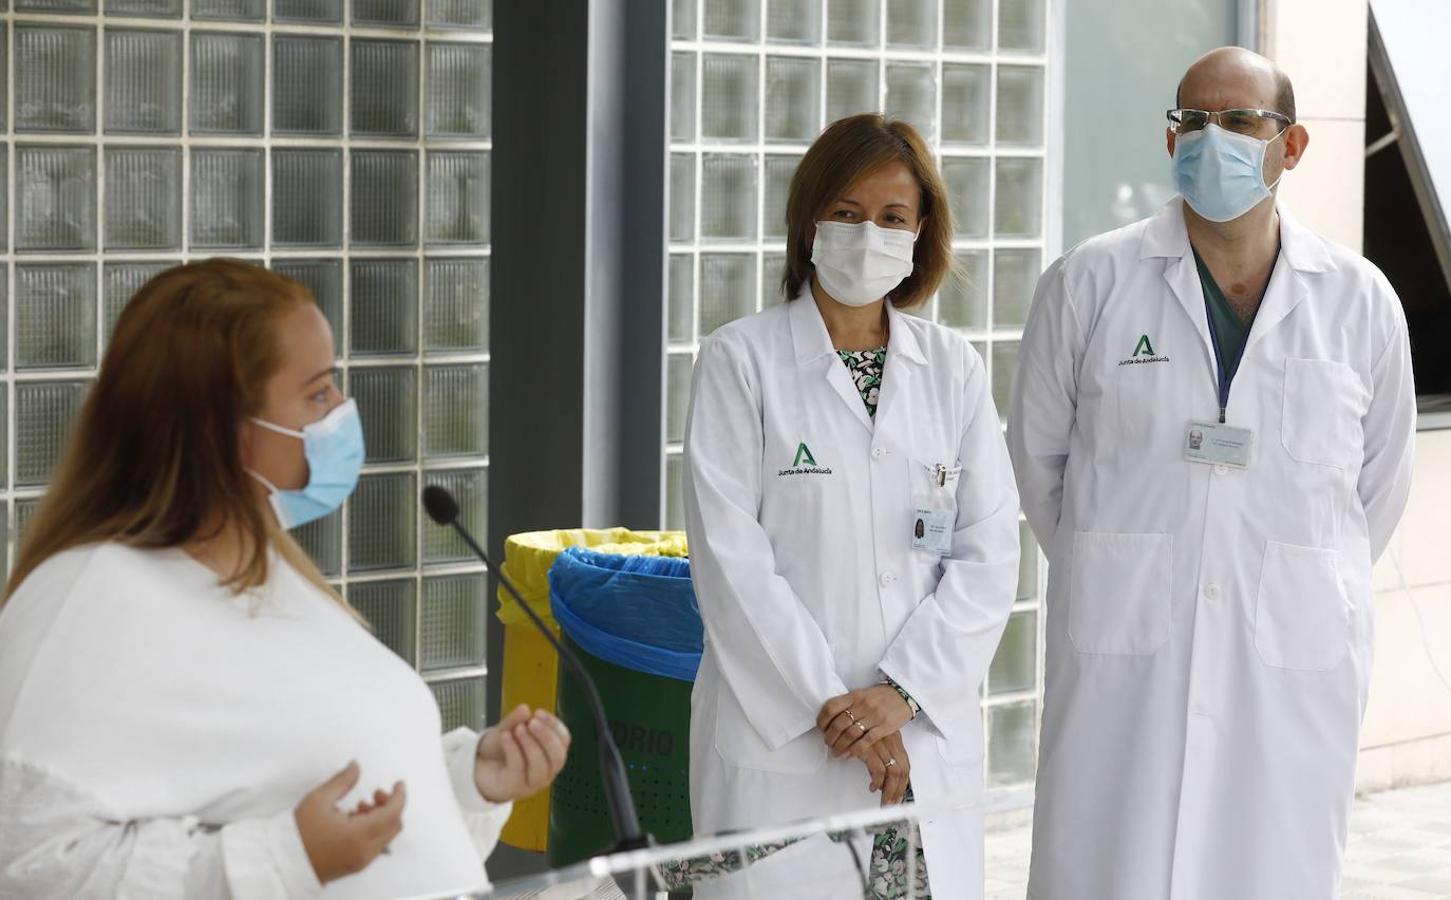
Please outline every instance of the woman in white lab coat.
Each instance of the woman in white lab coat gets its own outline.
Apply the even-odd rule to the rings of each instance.
[[[984,362],[963,336],[900,311],[929,299],[951,267],[951,218],[942,182],[928,149],[910,125],[864,114],[830,125],[804,157],[789,189],[785,303],[723,327],[701,342],[685,441],[684,494],[694,577],[707,637],[692,702],[691,803],[697,833],[771,825],[915,798],[928,815],[920,828],[932,896],[941,900],[980,897],[982,889],[982,735],[978,691],[1014,600],[1018,567],[1018,500]],[[859,876],[846,848],[809,840],[697,891],[699,896],[841,897]],[[887,834],[874,842],[871,878],[877,896],[905,896],[902,835]]]
[[[561,768],[569,736],[557,719],[521,708],[483,736],[463,727],[440,737],[440,715],[432,693],[416,673],[372,636],[284,530],[336,510],[352,490],[365,454],[356,407],[337,391],[330,327],[303,285],[242,261],[214,260],[173,268],[146,284],[124,310],[46,498],[24,535],[0,616],[0,897],[393,898],[474,890],[488,884],[482,864],[509,813],[509,803],[546,785]]]

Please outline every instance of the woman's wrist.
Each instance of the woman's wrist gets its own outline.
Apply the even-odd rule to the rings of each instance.
[[[881,684],[892,688],[902,699],[908,706],[911,711],[911,716],[914,720],[921,711],[919,705],[912,697],[907,690],[889,677],[884,676]]]

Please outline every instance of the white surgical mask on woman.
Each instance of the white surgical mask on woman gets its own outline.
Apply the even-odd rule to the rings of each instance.
[[[884,297],[910,275],[914,268],[913,250],[917,235],[914,231],[881,228],[870,222],[856,224],[823,221],[817,223],[811,259],[822,287],[832,298],[845,305],[856,307],[868,305]]]

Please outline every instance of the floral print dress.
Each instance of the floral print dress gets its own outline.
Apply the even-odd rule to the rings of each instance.
[[[871,857],[863,874],[868,886],[864,896],[870,900],[896,900],[909,897],[930,900],[931,896],[925,857],[915,823],[910,825],[914,833],[910,836],[905,827],[888,826],[874,831]],[[887,349],[883,347],[866,351],[837,351],[861,394],[869,416],[874,417],[877,409]],[[696,859],[677,861],[661,868],[665,881],[674,890],[694,881],[737,870],[742,866],[738,853],[724,853]],[[746,862],[755,862],[798,842],[792,840],[745,848]],[[909,854],[915,852],[915,876],[909,886]],[[909,784],[904,797],[904,803],[912,803],[914,798]],[[830,839],[839,842],[849,839],[847,834],[832,834]]]

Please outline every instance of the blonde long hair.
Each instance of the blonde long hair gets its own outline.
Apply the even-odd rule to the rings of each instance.
[[[276,329],[283,312],[315,301],[302,284],[263,268],[236,260],[214,259],[170,268],[148,281],[128,303],[118,321],[96,381],[78,414],[52,483],[28,527],[5,591],[5,601],[44,560],[75,547],[109,540],[136,548],[169,548],[212,537],[231,524],[244,538],[239,566],[220,583],[237,593],[263,585],[269,577],[268,547],[351,613],[304,551],[256,500],[255,483],[243,467],[240,451],[242,422],[261,411],[266,384],[282,363]]]

